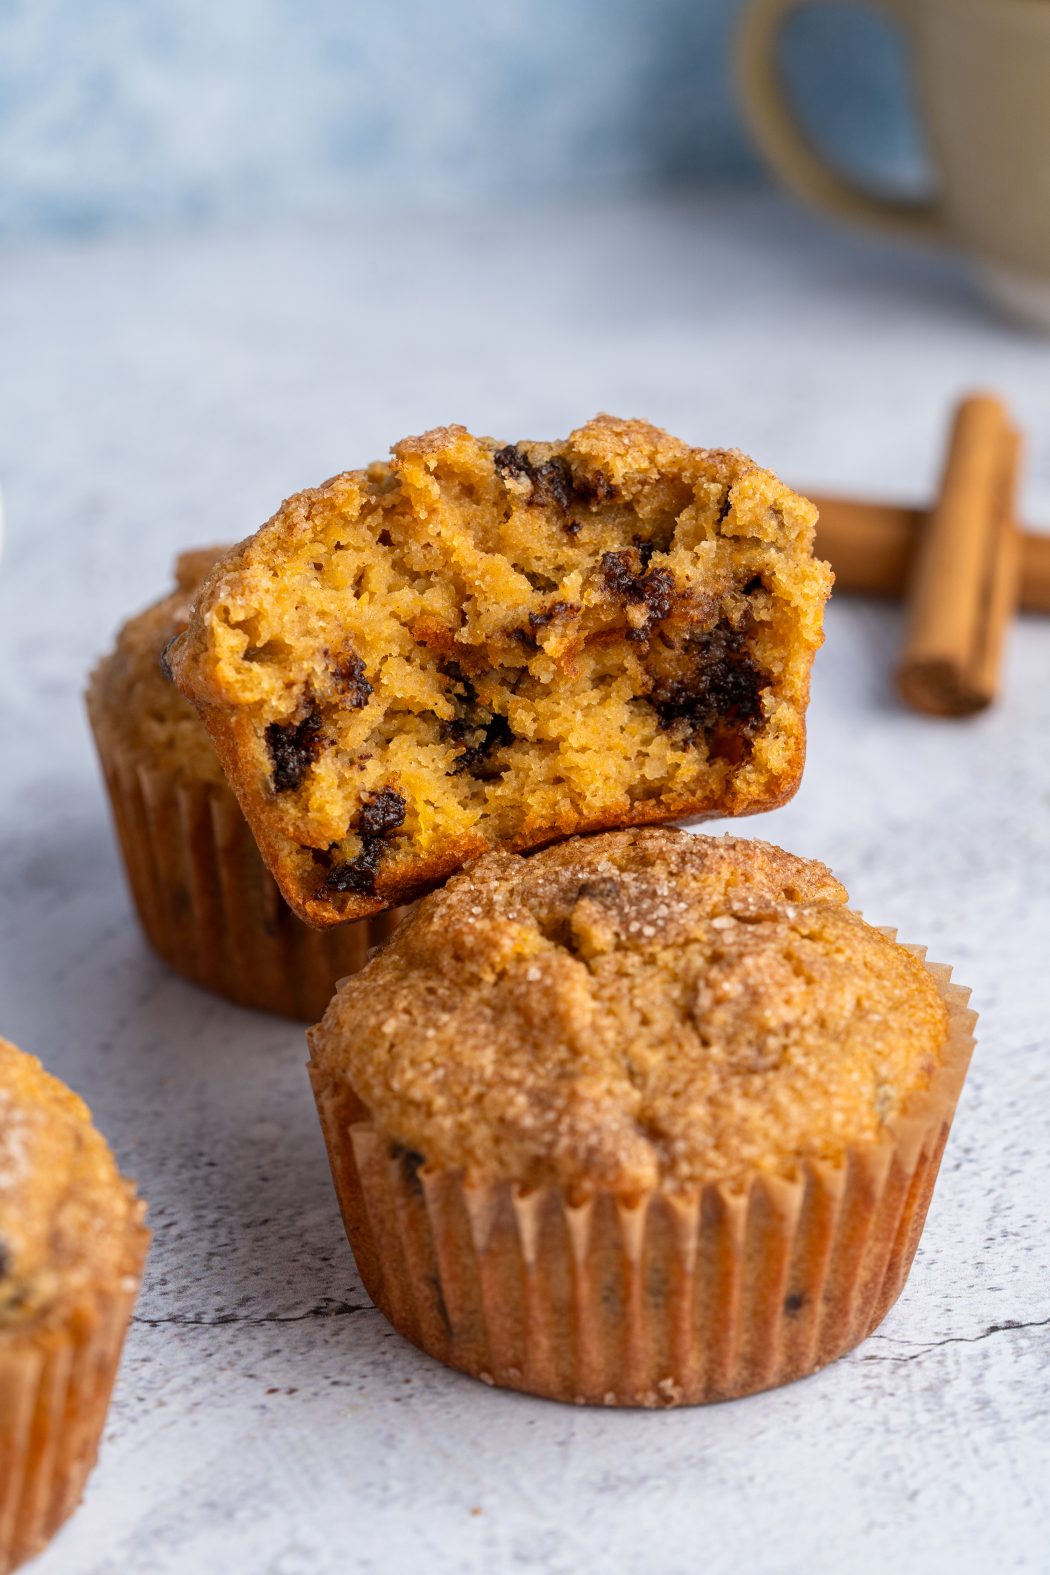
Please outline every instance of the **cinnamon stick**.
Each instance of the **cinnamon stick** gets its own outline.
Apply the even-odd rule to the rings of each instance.
[[[900,598],[907,584],[918,543],[932,512],[919,506],[893,504],[820,495],[801,488],[820,510],[815,551],[830,561],[836,576],[836,592]],[[1020,608],[1029,612],[1050,613],[1050,534],[1020,533]]]
[[[1015,497],[1021,443],[1000,401],[986,394],[965,398],[956,412],[940,493],[915,553],[908,586],[909,613],[903,655],[896,677],[901,696],[916,708],[933,715],[966,716],[987,706],[995,696],[1006,626],[1017,604],[1019,556],[1016,546]]]

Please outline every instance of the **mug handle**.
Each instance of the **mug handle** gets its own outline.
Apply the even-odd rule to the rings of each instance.
[[[946,228],[937,200],[912,200],[879,196],[836,171],[805,134],[788,100],[779,61],[779,44],[788,15],[816,4],[836,3],[840,0],[752,0],[738,28],[736,57],[737,79],[747,124],[766,160],[785,185],[804,201],[839,218],[876,228],[882,232],[927,243],[946,240]],[[867,0],[885,9],[903,26],[906,0]]]

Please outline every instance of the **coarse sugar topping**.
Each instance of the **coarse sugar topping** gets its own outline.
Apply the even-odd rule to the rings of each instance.
[[[348,1081],[382,1134],[438,1167],[460,1168],[480,1178],[633,1192],[659,1183],[679,1185],[740,1179],[756,1169],[789,1176],[803,1159],[839,1160],[851,1143],[874,1140],[912,1095],[927,1087],[947,1041],[947,1013],[931,974],[915,956],[846,907],[847,892],[825,867],[761,842],[651,828],[573,839],[529,857],[498,853],[485,856],[421,903],[363,972],[345,982],[311,1041],[318,1076]]]
[[[91,1123],[90,1112],[80,1098],[44,1070],[39,1061],[0,1038],[0,1340],[6,1328],[37,1320],[68,1295],[78,1295],[91,1281],[119,1273],[126,1253],[128,1228],[137,1224],[142,1210],[131,1187],[121,1177],[107,1144]]]

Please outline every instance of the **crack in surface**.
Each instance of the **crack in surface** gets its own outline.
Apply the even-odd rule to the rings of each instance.
[[[1050,1317],[1041,1319],[1029,1321],[1009,1320],[999,1324],[993,1324],[980,1333],[969,1336],[961,1335],[949,1336],[937,1341],[925,1342],[906,1341],[887,1335],[874,1334],[868,1338],[915,1347],[909,1354],[870,1354],[854,1357],[857,1362],[909,1362],[914,1361],[934,1350],[950,1345],[979,1343],[997,1334],[1006,1332],[1050,1327]]]
[[[219,1314],[212,1317],[183,1314],[155,1317],[135,1315],[132,1320],[133,1325],[155,1328],[161,1327],[212,1328],[234,1325],[255,1327],[345,1316],[356,1313],[378,1311],[371,1303],[361,1304],[327,1299],[321,1303],[298,1313],[253,1316],[234,1313]]]

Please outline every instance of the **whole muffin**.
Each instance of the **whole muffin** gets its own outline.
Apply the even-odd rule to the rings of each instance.
[[[81,1500],[84,1483],[95,1461],[124,1338],[136,1296],[148,1241],[143,1206],[130,1183],[121,1178],[111,1153],[82,1101],[30,1057],[0,1038],[0,1572],[7,1572],[42,1547]]]
[[[816,508],[739,452],[696,449],[645,422],[602,415],[555,443],[502,443],[450,425],[395,444],[391,462],[349,472],[289,499],[269,522],[214,567],[169,658],[175,681],[198,707],[270,869],[296,912],[318,925],[344,922],[417,897],[489,849],[525,851],[580,832],[769,810],[795,793],[803,769],[810,668],[819,645],[831,570],[812,556]]]
[[[856,1344],[876,1326],[904,1286],[973,1044],[967,996],[938,968],[846,908],[847,894],[826,868],[761,842],[646,829],[573,840],[529,857],[489,854],[418,905],[389,945],[339,991],[311,1039],[311,1074],[348,1233],[368,1292],[400,1331],[445,1362],[493,1382],[563,1399],[614,1404],[674,1404],[737,1396],[807,1374]]]
[[[175,591],[131,620],[119,632],[115,650],[98,665],[89,682],[87,705],[134,902],[148,941],[167,964],[193,982],[242,1005],[312,1022],[321,1015],[339,979],[361,967],[371,946],[391,931],[400,915],[388,913],[326,933],[309,928],[289,910],[263,862],[195,709],[176,690],[164,668],[164,650],[186,625],[195,591],[224,549],[210,548],[182,554],[177,561]]]

